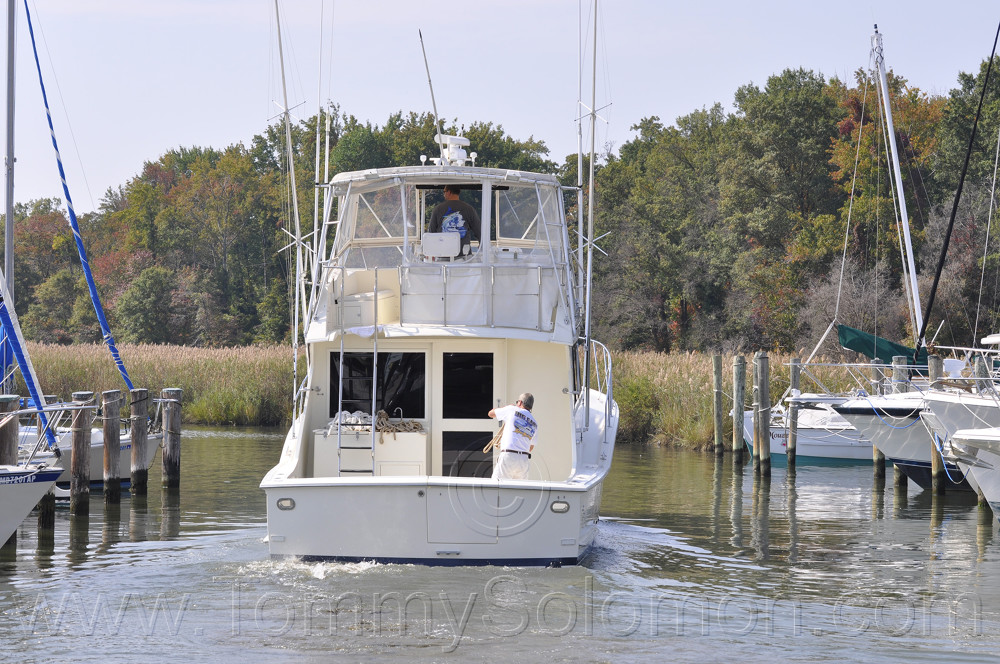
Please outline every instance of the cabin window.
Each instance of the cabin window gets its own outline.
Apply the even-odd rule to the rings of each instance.
[[[408,419],[421,419],[425,417],[426,358],[424,353],[412,352],[380,353],[376,367],[375,410],[383,410],[391,417],[402,417]],[[343,373],[340,366],[340,352],[333,352],[331,358],[330,417],[342,410],[350,412],[360,411],[371,414],[373,378],[372,353],[344,352]],[[338,409],[338,383],[342,384],[342,401]]]
[[[443,399],[442,416],[447,419],[488,419],[488,412],[493,406],[493,353],[443,353],[442,395]]]
[[[354,233],[356,239],[393,238],[402,238],[405,214],[399,187],[395,186],[359,195],[357,205],[357,216]]]

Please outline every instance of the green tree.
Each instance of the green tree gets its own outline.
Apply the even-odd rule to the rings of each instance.
[[[165,268],[156,266],[145,269],[119,299],[116,311],[121,334],[121,341],[127,343],[169,343],[173,340],[169,324],[172,307],[172,296],[176,283],[174,274]]]
[[[53,274],[38,286],[34,293],[34,300],[30,305],[24,319],[24,332],[27,338],[36,341],[51,343],[66,344],[72,343],[74,336],[71,321],[78,296],[86,297],[86,290],[69,268],[63,268]]]

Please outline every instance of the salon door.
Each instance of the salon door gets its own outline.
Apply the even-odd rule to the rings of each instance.
[[[440,468],[440,475],[464,477],[490,477],[493,469],[493,453],[484,453],[483,449],[497,431],[497,422],[488,416],[489,410],[503,403],[502,387],[505,377],[505,361],[502,344],[498,342],[441,343],[434,353],[434,375],[439,376],[433,407],[433,419],[437,423],[434,450],[436,458],[432,458],[432,468]]]

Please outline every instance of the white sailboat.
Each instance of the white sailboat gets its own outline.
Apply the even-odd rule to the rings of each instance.
[[[323,222],[314,247],[319,256],[304,324],[308,372],[297,396],[295,414],[278,462],[260,483],[267,495],[267,539],[272,557],[351,561],[368,560],[439,565],[554,565],[579,563],[594,544],[602,486],[612,460],[619,411],[611,396],[611,359],[606,347],[589,339],[589,267],[573,272],[562,187],[553,175],[475,166],[467,138],[437,135],[442,154],[429,164],[340,173],[328,185],[337,199],[338,219]],[[490,479],[499,452],[486,448],[497,428],[487,413],[525,391],[534,392],[539,435],[526,480]],[[465,254],[457,233],[428,233],[429,208],[445,185],[457,185],[480,214],[479,237]]]
[[[870,395],[864,392],[842,395],[816,394],[792,394],[787,401],[799,407],[798,420],[797,456],[843,459],[872,460],[873,444],[894,463],[902,464],[904,470],[914,470],[914,480],[921,481],[924,471],[929,477],[930,457],[930,442],[922,428],[912,426],[919,414],[920,397],[908,392],[908,388],[899,388],[898,392]],[[904,285],[914,330],[920,330],[923,319],[897,147],[881,38],[876,26],[872,41],[872,50],[878,75],[880,95],[884,111],[888,147],[900,216],[904,263]],[[790,424],[787,410],[777,405],[772,411],[771,454],[784,454]],[[888,412],[910,419],[909,423],[893,424],[889,422]],[[835,319],[817,345],[818,349],[835,324]],[[745,425],[745,438],[752,432],[752,425]],[[917,458],[907,458],[912,451]]]
[[[0,545],[7,541],[54,483],[62,470],[55,468],[50,468],[40,464],[28,465],[0,465]]]
[[[51,115],[48,111],[48,101],[40,67],[28,8],[25,4],[25,16],[28,23],[42,97],[45,104],[52,144],[69,215],[69,221],[104,341],[108,347],[128,389],[133,387],[115,344],[92,276],[63,167]],[[14,160],[13,137],[14,70],[13,47],[8,47],[8,92],[6,216],[5,233],[6,247],[13,247],[13,168]],[[64,449],[70,449],[70,430],[67,422],[60,423],[64,415],[75,405],[54,403],[41,394],[31,393],[32,400],[50,414],[52,432]],[[36,451],[34,442],[37,437],[37,426],[23,427],[19,454],[45,464],[56,465],[59,460],[52,451]],[[93,484],[103,484],[103,428],[97,427],[91,430],[90,479]],[[137,461],[148,469],[162,440],[162,430],[156,429],[161,421],[158,411],[147,424],[151,426],[148,443],[145,448],[145,457]],[[122,432],[120,448],[120,468],[127,469],[132,465],[129,433],[127,426]],[[16,0],[8,0],[8,29],[10,44],[14,40]],[[13,251],[6,251],[5,256],[5,272],[10,278],[13,273]],[[68,466],[59,478],[60,483],[69,483],[70,475]],[[122,479],[124,484],[129,482],[127,472]],[[6,301],[13,303],[12,295]]]
[[[24,350],[24,343],[7,280],[12,262],[13,177],[13,106],[14,72],[13,61],[15,30],[15,0],[8,0],[7,13],[7,115],[6,218],[8,229],[5,239],[5,270],[0,272],[0,322],[5,350],[9,350],[11,363],[16,359],[26,385],[33,395],[40,394],[37,378]],[[35,460],[30,456],[15,463],[0,464],[0,545],[6,542],[38,502],[53,485],[63,470]],[[11,424],[20,414],[15,412],[6,414],[0,425]],[[54,456],[57,449],[51,432],[45,431]],[[46,417],[39,408],[37,416],[41,426],[45,430]],[[4,449],[4,456],[17,455],[16,449]],[[44,439],[40,435],[32,451],[36,451]],[[0,372],[6,373],[8,367],[0,365]],[[15,460],[4,458],[5,462]]]

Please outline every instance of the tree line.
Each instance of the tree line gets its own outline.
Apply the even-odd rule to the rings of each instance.
[[[611,233],[602,247],[610,256],[600,263],[596,331],[624,348],[669,350],[792,351],[813,347],[833,320],[898,341],[912,341],[914,334],[902,285],[901,225],[886,150],[885,124],[871,71],[858,70],[852,84],[802,69],[789,69],[770,77],[763,87],[748,83],[737,90],[729,115],[718,104],[692,112],[666,127],[657,116],[646,117],[633,128],[639,134],[603,163],[598,181],[600,231]],[[957,87],[946,96],[929,95],[889,72],[889,86],[901,172],[916,260],[921,302],[926,305],[988,64],[984,61],[978,74],[959,74]],[[938,344],[968,345],[998,327],[998,250],[994,239],[986,247],[1000,108],[1000,83],[994,75],[990,80],[951,243],[928,329]],[[837,352],[835,333],[824,349]]]
[[[596,161],[597,229],[603,254],[595,262],[594,335],[619,349],[672,350],[792,350],[812,345],[833,319],[897,340],[913,339],[902,284],[901,229],[885,147],[885,125],[871,72],[859,70],[850,83],[802,69],[787,69],[760,86],[750,83],[736,90],[730,114],[719,104],[695,110],[669,125],[653,114],[634,125],[635,137],[618,148],[608,146]],[[171,149],[124,184],[107,190],[96,211],[79,216],[94,275],[116,337],[123,343],[158,343],[223,347],[288,340],[291,267],[287,251],[291,230],[284,126],[277,122],[249,142],[220,149],[195,147]],[[949,95],[929,95],[890,72],[889,80],[900,163],[923,300],[929,291],[986,72],[986,61],[977,73],[961,73]],[[1000,82],[991,78],[952,241],[929,329],[939,343],[967,344],[996,329],[1000,313],[1000,251],[987,245],[996,133],[1000,123]],[[49,197],[15,206],[15,301],[27,338],[61,344],[101,340],[61,200]],[[334,106],[292,127],[298,203],[304,228],[313,226],[317,145],[330,144],[329,172],[418,164],[420,155],[436,155],[434,118],[429,114],[395,112],[381,125],[363,122]],[[515,139],[489,121],[460,125],[453,119],[444,129],[470,138],[479,165],[555,173],[566,185],[576,185],[577,155],[555,162],[540,138]],[[566,197],[568,217],[576,220],[575,197]]]

